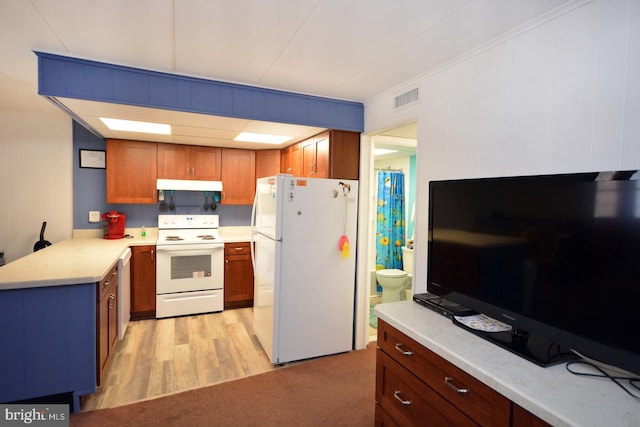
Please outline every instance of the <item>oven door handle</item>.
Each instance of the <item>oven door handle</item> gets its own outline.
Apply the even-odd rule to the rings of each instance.
[[[187,250],[199,250],[203,251],[218,250],[224,250],[224,242],[219,244],[182,244],[162,246],[157,246],[156,248],[157,252],[177,252]]]

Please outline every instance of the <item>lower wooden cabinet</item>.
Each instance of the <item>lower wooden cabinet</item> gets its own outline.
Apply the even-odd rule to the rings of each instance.
[[[251,247],[249,242],[243,242],[239,243],[226,243],[224,251],[225,255],[224,288],[224,309],[247,307],[253,306],[254,292],[254,285],[252,261],[250,253]]]
[[[156,249],[155,245],[149,245],[145,246],[132,246],[131,275],[131,320],[149,318],[154,318],[156,314]]]
[[[102,375],[111,354],[112,354],[117,343],[117,316],[118,300],[117,295],[118,277],[117,264],[110,271],[97,285],[97,317],[96,340],[97,368],[96,377],[98,387],[101,383]]]
[[[376,413],[375,417],[377,426],[397,425],[405,426],[440,425],[471,426],[542,426],[544,422],[522,408],[517,407],[517,417],[513,416],[515,405],[510,400],[426,348],[378,318],[378,348],[376,370]]]

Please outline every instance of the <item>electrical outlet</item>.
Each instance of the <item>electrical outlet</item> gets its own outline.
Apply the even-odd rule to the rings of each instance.
[[[100,211],[89,211],[89,222],[92,223],[97,223],[101,221],[101,218]]]

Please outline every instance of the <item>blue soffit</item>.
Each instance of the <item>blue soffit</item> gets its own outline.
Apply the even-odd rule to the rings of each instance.
[[[360,132],[364,131],[364,107],[362,103],[326,98],[230,83],[158,72],[35,51],[38,58],[38,94],[51,98],[60,97],[155,108],[264,121],[277,122]]]

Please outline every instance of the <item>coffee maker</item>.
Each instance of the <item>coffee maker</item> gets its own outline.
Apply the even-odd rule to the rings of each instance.
[[[120,239],[124,237],[125,233],[126,216],[123,212],[111,211],[102,214],[102,221],[103,235],[104,239]]]

